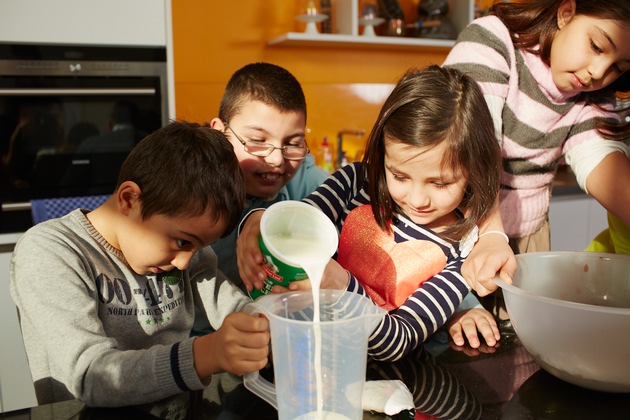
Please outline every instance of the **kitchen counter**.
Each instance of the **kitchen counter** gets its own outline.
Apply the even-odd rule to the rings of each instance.
[[[580,251],[585,249],[597,235],[608,227],[607,212],[605,208],[591,196],[585,193],[578,185],[574,174],[567,165],[560,165],[556,173],[553,184],[548,215],[551,232],[551,251],[569,250]]]
[[[571,170],[569,166],[565,165],[560,165],[558,169],[554,178],[552,189],[552,197],[575,194],[579,194],[584,195],[585,193],[578,185],[577,181],[574,174]]]
[[[508,321],[504,321],[500,326],[502,337],[500,346],[493,352],[474,356],[448,349],[434,357],[423,349],[395,363],[368,362],[367,379],[401,379],[414,396],[417,412],[405,411],[391,417],[378,413],[364,412],[364,419],[489,419],[543,419],[547,420],[560,419],[625,419],[630,411],[630,395],[598,392],[577,387],[557,379],[540,368],[519,342]],[[123,418],[146,419],[277,419],[276,410],[249,392],[238,377],[228,374],[214,375],[212,384],[204,391],[177,395],[159,403],[138,407],[108,408],[89,408],[77,401],[68,401],[0,415],[2,419],[44,418],[49,419],[119,419]]]

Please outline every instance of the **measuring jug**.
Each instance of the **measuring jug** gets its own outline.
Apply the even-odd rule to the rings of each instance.
[[[317,208],[302,202],[289,200],[275,203],[265,210],[260,222],[261,235],[259,241],[264,260],[263,264],[267,277],[264,282],[262,289],[253,289],[249,295],[254,299],[269,293],[274,285],[288,286],[291,281],[298,280],[304,280],[308,277],[301,263],[304,256],[318,256],[327,261],[336,252],[338,245],[338,232],[331,220]],[[325,267],[325,263],[321,263],[321,267]]]
[[[251,391],[278,409],[279,419],[363,419],[362,395],[366,371],[368,337],[387,312],[364,296],[346,291],[324,289],[319,291],[320,303],[320,322],[313,322],[313,296],[310,290],[263,296],[246,307],[246,312],[263,314],[269,319],[270,325],[275,387],[256,372],[244,374],[244,384]]]

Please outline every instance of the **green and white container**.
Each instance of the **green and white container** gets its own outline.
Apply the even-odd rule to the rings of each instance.
[[[303,202],[290,200],[276,203],[265,210],[260,222],[261,234],[259,241],[263,259],[263,265],[267,274],[262,289],[253,289],[249,295],[254,299],[269,293],[274,285],[288,286],[290,282],[307,278],[305,271],[296,261],[296,257],[303,254],[305,250],[320,249],[332,257],[337,250],[338,242],[338,233],[333,223],[318,209]]]

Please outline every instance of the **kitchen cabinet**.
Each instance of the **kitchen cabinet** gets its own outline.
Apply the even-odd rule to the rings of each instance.
[[[13,244],[19,239],[19,234],[0,235],[0,285],[0,337],[3,337],[0,341],[0,412],[6,412],[36,406],[37,402],[32,379],[22,338],[17,315],[17,311],[9,292],[9,267]]]
[[[454,45],[455,40],[423,38],[376,36],[366,36],[360,35],[359,14],[359,0],[337,0],[334,4],[331,18],[334,26],[332,34],[326,33],[319,33],[311,34],[303,32],[290,32],[274,37],[268,41],[268,46],[329,47],[358,48],[409,49],[445,47],[449,48]],[[475,0],[449,0],[449,17],[453,22],[459,32],[474,19]]]
[[[136,46],[169,46],[170,14],[171,0],[112,0],[104,2],[77,0],[1,0],[0,11],[0,42],[5,43]],[[9,292],[9,265],[13,247],[22,233],[0,234],[0,412],[7,412],[37,405],[34,389],[17,317],[17,311]],[[169,81],[169,98],[174,98],[173,81]],[[174,99],[169,106],[170,118],[174,118]],[[169,80],[172,76],[172,68],[168,68]]]
[[[552,196],[549,211],[549,219],[551,234],[551,251],[583,251],[594,238],[602,231],[608,227],[607,212],[595,199],[584,193]]]
[[[126,45],[165,46],[167,38],[167,18],[170,14],[170,0],[139,0],[129,1],[125,0],[95,1],[73,0],[2,0],[0,16],[0,40],[5,43],[18,42],[30,43],[84,45],[96,44],[105,45]]]

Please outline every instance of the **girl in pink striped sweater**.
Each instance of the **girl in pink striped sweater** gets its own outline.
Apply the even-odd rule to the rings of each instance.
[[[481,86],[493,117],[503,156],[500,197],[492,218],[481,230],[504,230],[510,238],[509,247],[499,235],[486,235],[478,242],[462,268],[462,272],[472,287],[483,295],[495,289],[492,279],[496,273],[508,281],[516,266],[513,253],[550,250],[548,211],[553,179],[560,160],[564,158],[575,174],[580,187],[630,227],[630,190],[627,186],[630,179],[630,164],[628,148],[621,140],[630,136],[630,123],[613,111],[615,91],[630,91],[630,2],[612,2],[605,0],[529,0],[494,4],[491,15],[476,20],[463,30],[444,64],[461,70],[475,78]]]

